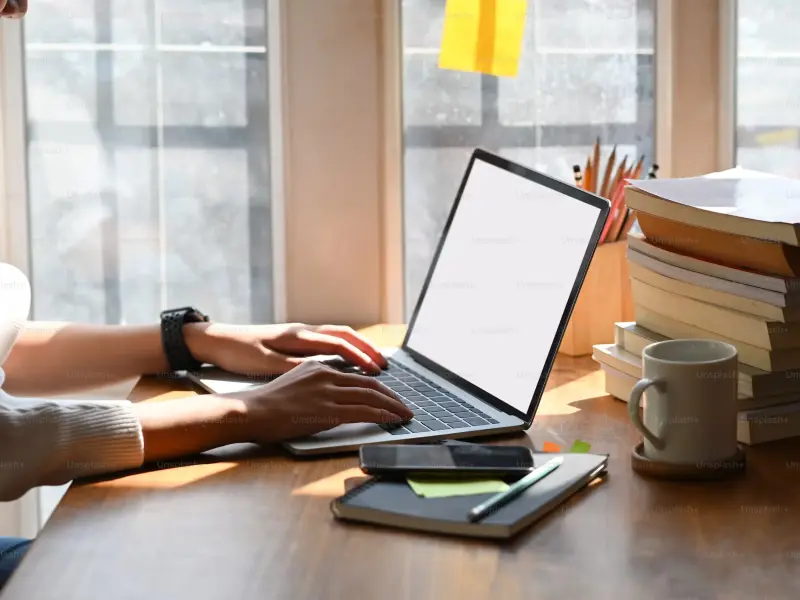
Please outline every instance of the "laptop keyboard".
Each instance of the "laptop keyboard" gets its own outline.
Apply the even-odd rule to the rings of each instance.
[[[498,423],[498,421],[433,382],[403,366],[389,357],[389,367],[375,377],[399,395],[405,405],[414,411],[414,416],[412,420],[401,425],[387,424],[381,426],[393,435],[451,430]]]

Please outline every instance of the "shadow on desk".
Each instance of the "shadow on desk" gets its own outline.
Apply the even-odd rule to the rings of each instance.
[[[194,508],[209,515],[209,504],[237,504],[237,499],[248,498],[250,503],[260,496],[264,502],[255,513],[260,514],[273,502],[284,504],[288,501],[293,505],[292,514],[307,514],[312,508],[319,528],[335,527],[355,533],[373,531],[386,536],[411,535],[423,540],[452,540],[446,543],[492,545],[512,551],[524,545],[537,530],[540,523],[553,527],[570,512],[588,500],[606,480],[605,476],[599,478],[580,493],[574,495],[513,539],[504,541],[466,538],[362,524],[336,521],[328,509],[329,502],[367,479],[357,467],[353,455],[332,457],[314,462],[307,460],[298,461],[278,447],[263,448],[244,444],[223,448],[194,457],[156,463],[140,470],[110,478],[86,479],[76,486],[81,503],[73,503],[58,514],[69,522],[51,524],[52,529],[63,527],[77,528],[90,522],[96,527],[100,521],[137,519],[137,503],[150,514],[142,520],[157,528],[156,515],[180,503],[190,514]],[[304,473],[316,463],[320,466],[319,477],[306,477]],[[530,438],[516,435],[516,442],[533,448]],[[168,518],[175,520],[178,516],[173,512]],[[291,499],[286,498],[288,488]],[[224,522],[224,512],[219,518]]]

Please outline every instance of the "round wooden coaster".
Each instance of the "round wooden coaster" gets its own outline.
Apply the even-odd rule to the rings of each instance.
[[[710,480],[727,478],[743,474],[746,469],[746,456],[743,446],[739,444],[735,455],[728,459],[716,461],[700,461],[696,463],[684,464],[676,464],[652,461],[644,455],[644,445],[641,441],[634,448],[631,455],[631,465],[633,470],[640,475],[659,479],[682,480]]]

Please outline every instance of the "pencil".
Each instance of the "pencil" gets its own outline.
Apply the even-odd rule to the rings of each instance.
[[[655,179],[656,177],[657,172],[659,168],[659,165],[654,163],[651,167],[648,174],[648,179]]]
[[[622,189],[618,189],[616,194],[611,201],[611,207],[609,213],[609,217],[605,224],[598,243],[604,243],[612,241],[610,234],[613,227],[619,216],[623,196]]]
[[[628,157],[624,157],[622,162],[620,163],[615,176],[610,190],[610,194],[608,199],[611,200],[614,198],[626,172],[627,158]]]
[[[583,179],[583,188],[589,192],[591,187],[592,167],[591,162],[591,158],[589,157],[586,162],[586,165],[584,170]]]
[[[631,179],[634,172],[636,168],[636,164],[635,163],[631,163],[631,164],[626,170],[624,174],[622,179],[625,180]]]
[[[620,239],[626,239],[633,225],[636,221],[636,217],[637,213],[636,210],[628,209],[628,214],[621,230],[620,235]]]
[[[594,147],[593,156],[593,161],[592,161],[594,170],[591,184],[592,184],[591,190],[593,193],[597,193],[598,181],[599,168],[600,162],[600,137],[598,136]]]
[[[641,172],[643,167],[644,155],[642,155],[639,159],[639,160],[634,169],[632,174],[631,179],[639,179],[641,175]]]
[[[580,165],[573,165],[573,172],[575,184],[578,188],[582,187],[582,176],[581,169]]]
[[[604,175],[600,193],[600,196],[607,198],[610,190],[609,188],[611,181],[611,176],[615,165],[616,157],[616,146],[615,144],[608,159]]]
[[[619,194],[620,198],[618,201],[618,209],[613,222],[609,230],[607,237],[607,242],[614,242],[618,241],[620,233],[623,227],[629,211],[626,205],[624,197],[624,186],[616,192]]]
[[[635,167],[632,165],[630,168],[626,169],[622,176],[617,183],[616,189],[614,191],[614,197],[620,194],[621,198],[618,201],[618,209],[607,237],[608,242],[618,241],[620,233],[622,229],[629,210],[624,199],[625,190],[627,181],[630,179]]]
[[[626,207],[623,217],[620,221],[620,225],[619,229],[616,234],[614,241],[622,241],[622,234],[625,228],[631,213],[631,209],[627,208]]]

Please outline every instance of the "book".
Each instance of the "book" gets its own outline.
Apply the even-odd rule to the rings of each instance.
[[[750,445],[758,444],[800,436],[800,404],[771,407],[752,411],[740,412],[737,427],[737,438],[739,442]]]
[[[652,310],[669,317],[720,335],[725,335],[737,340],[768,350],[794,349],[800,347],[800,323],[784,323],[768,320],[741,312],[703,302],[654,287],[632,277],[631,286],[634,304]]]
[[[695,286],[699,288],[722,292],[740,298],[754,301],[781,308],[792,308],[796,313],[800,313],[800,295],[794,294],[788,294],[738,282],[712,275],[708,275],[667,263],[632,248],[628,246],[626,256],[630,266],[636,265],[640,273],[642,268],[667,278]],[[713,297],[712,293],[706,297]],[[698,291],[702,295],[704,292]]]
[[[638,223],[644,235],[656,245],[698,258],[713,261],[730,267],[747,269],[762,273],[788,277],[800,276],[800,248],[747,236],[717,231],[637,211]]]
[[[775,351],[763,349],[747,343],[727,337],[658,313],[638,305],[634,305],[634,320],[640,325],[652,331],[671,339],[687,338],[692,339],[712,339],[728,343],[737,348],[740,362],[767,371],[788,371],[800,369],[800,349],[792,349]]]
[[[594,360],[602,365],[606,365],[614,369],[638,380],[642,378],[642,358],[619,347],[614,344],[601,344],[594,347],[592,356]],[[765,396],[755,398],[740,387],[737,402],[737,410],[741,411],[795,403],[800,403],[800,391],[778,395]]]
[[[629,273],[632,278],[663,290],[710,304],[752,315],[759,318],[777,322],[800,322],[800,306],[786,307],[759,300],[748,296],[773,295],[780,298],[780,294],[754,288],[749,288],[753,291],[736,289],[748,294],[747,297],[717,288],[749,287],[734,283],[703,276],[713,281],[704,282],[699,284],[670,277],[662,273],[658,262],[634,251],[628,251]],[[666,265],[666,271],[671,270],[680,271],[680,269]],[[682,273],[672,273],[680,277]]]
[[[633,250],[653,258],[665,264],[672,265],[699,274],[704,274],[717,278],[779,293],[785,298],[785,306],[800,305],[800,278],[794,278],[770,275],[744,269],[731,267],[711,261],[696,258],[660,247],[640,234],[630,234],[627,239],[629,251]]]
[[[794,393],[800,393],[800,370],[778,371],[766,371],[741,362],[741,356],[738,368],[738,379],[739,391],[747,396],[754,397],[761,397]],[[641,326],[634,322],[621,322],[615,324],[615,345],[626,352],[640,357],[643,350],[649,344],[670,339]]]
[[[776,176],[765,176],[759,173],[742,169],[732,169],[727,171],[697,177],[632,181],[627,189],[626,202],[630,208],[648,214],[698,227],[737,235],[783,243],[794,246],[800,246],[800,181]]]
[[[534,454],[535,466],[540,466],[555,456],[564,456],[564,462],[560,467],[532,486],[521,495],[480,521],[473,523],[467,519],[468,511],[490,498],[494,494],[481,494],[440,498],[423,498],[417,495],[404,480],[373,478],[331,502],[330,507],[335,517],[342,520],[459,536],[501,539],[511,538],[550,512],[557,506],[603,474],[607,468],[608,456],[588,453],[570,454],[542,453]]]
[[[601,363],[601,367],[604,373],[605,385],[605,389],[606,393],[617,399],[627,403],[633,387],[639,379],[612,367]],[[642,401],[642,405],[644,408],[647,399],[643,396]]]
[[[737,441],[744,444],[753,445],[800,436],[800,402],[786,405],[776,406],[747,411],[740,411],[737,415]],[[627,401],[631,391],[638,379],[610,367],[603,366],[606,382],[606,392],[616,398]]]

